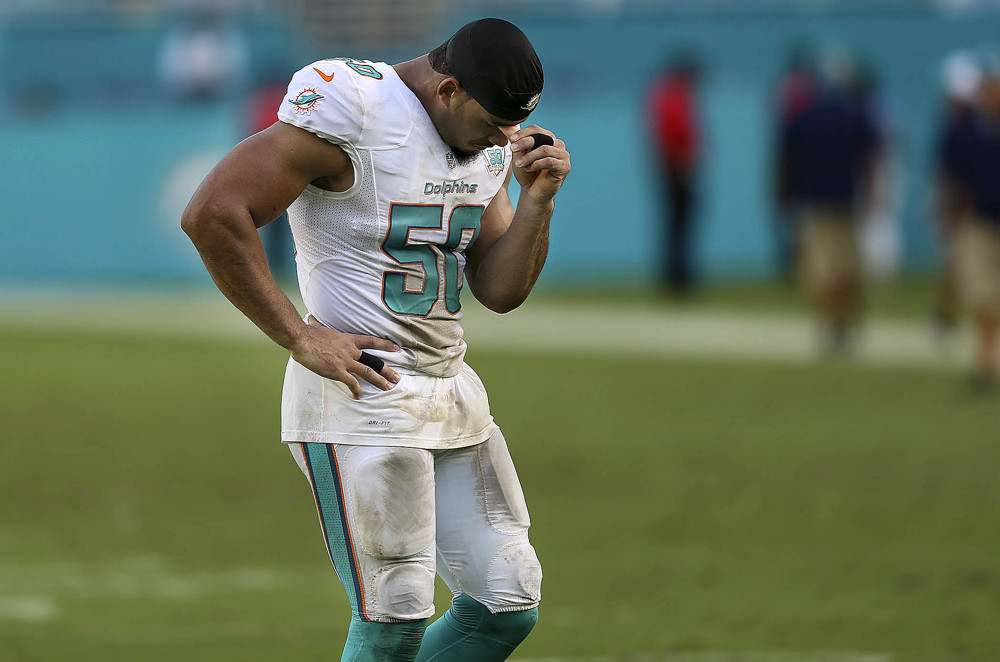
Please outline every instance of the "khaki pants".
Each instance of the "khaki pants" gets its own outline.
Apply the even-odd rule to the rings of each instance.
[[[858,278],[858,269],[857,240],[852,216],[846,212],[816,209],[807,209],[800,215],[800,245],[799,266],[800,276],[808,292],[814,296],[828,289],[836,283]]]
[[[989,309],[1000,316],[1000,226],[972,217],[958,227],[952,244],[953,260],[963,301],[974,310]]]

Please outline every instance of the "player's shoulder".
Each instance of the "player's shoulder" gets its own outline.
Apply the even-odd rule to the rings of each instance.
[[[332,58],[309,63],[293,76],[285,109],[297,117],[281,118],[293,123],[303,115],[315,116],[314,124],[338,129],[342,139],[358,147],[379,148],[402,144],[412,129],[413,119],[412,95],[389,63],[350,58]]]
[[[379,97],[392,68],[388,63],[341,57],[317,60],[305,66],[296,73],[298,77],[332,89],[351,91],[360,96]]]

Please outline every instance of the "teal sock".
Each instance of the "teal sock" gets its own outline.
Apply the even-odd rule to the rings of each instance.
[[[361,621],[356,615],[352,619],[341,662],[411,662],[419,649],[424,631],[427,626],[428,619],[415,622],[387,623]]]
[[[538,607],[526,610],[491,614],[487,608],[469,596],[463,594],[455,597],[451,608],[440,618],[427,628],[415,662],[465,662],[471,660],[478,662],[500,662],[506,659],[528,635],[537,620]]]

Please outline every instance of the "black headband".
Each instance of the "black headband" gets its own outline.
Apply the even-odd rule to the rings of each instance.
[[[526,36],[514,25],[501,19],[487,18],[468,23],[457,31],[448,42],[446,60],[449,69],[469,95],[490,113],[501,119],[513,122],[523,121],[537,105],[544,81],[541,63]]]

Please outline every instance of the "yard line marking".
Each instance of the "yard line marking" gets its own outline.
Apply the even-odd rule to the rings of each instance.
[[[59,609],[55,600],[45,596],[0,597],[0,620],[27,622],[42,622],[54,620],[59,616]]]
[[[67,562],[47,563],[0,563],[0,619],[6,614],[45,614],[39,603],[25,602],[21,595],[41,593],[49,596],[90,599],[125,597],[146,597],[165,600],[184,600],[203,596],[235,593],[297,591],[311,584],[309,574],[268,568],[240,567],[222,571],[181,571],[171,569],[165,560],[155,557],[140,556],[109,563],[88,564]],[[13,602],[4,610],[5,600]]]
[[[196,643],[225,641],[230,642],[234,641],[245,642],[270,637],[272,633],[267,629],[267,625],[257,621],[239,621],[225,624],[152,625],[132,626],[125,628],[103,628],[96,636],[105,641],[120,644],[141,644],[150,645],[186,643]]]

